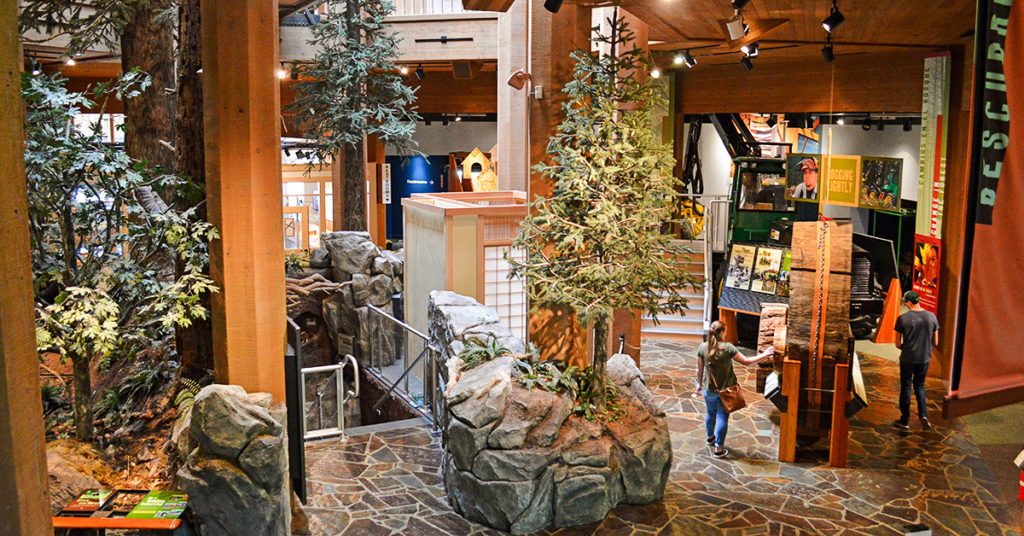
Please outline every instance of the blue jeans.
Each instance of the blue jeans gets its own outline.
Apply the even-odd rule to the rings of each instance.
[[[909,424],[910,412],[910,400],[912,391],[916,399],[918,415],[922,419],[927,419],[927,412],[925,388],[925,380],[929,366],[929,362],[923,363],[900,363],[900,394],[899,398],[900,420],[901,424]]]
[[[728,429],[728,421],[729,415],[721,402],[719,393],[705,390],[702,392],[707,408],[707,413],[705,421],[706,425],[706,437],[714,437],[716,447],[723,447]]]

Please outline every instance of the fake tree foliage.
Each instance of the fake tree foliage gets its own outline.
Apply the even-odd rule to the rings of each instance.
[[[400,153],[408,153],[417,145],[412,138],[419,115],[414,111],[415,92],[406,85],[394,62],[399,57],[398,40],[383,19],[394,11],[394,4],[388,0],[364,2],[357,0],[327,1],[327,12],[313,28],[310,43],[316,50],[312,62],[294,66],[302,82],[296,83],[297,97],[289,109],[295,113],[295,126],[313,141],[311,161],[322,163],[341,155],[344,165],[344,213],[342,217],[342,230],[367,230],[364,144],[366,135],[373,135]]]
[[[74,371],[76,436],[88,440],[92,435],[90,362],[99,359],[102,363],[164,345],[176,326],[186,326],[208,314],[200,301],[204,294],[216,291],[211,279],[202,272],[208,261],[206,243],[218,235],[212,226],[196,217],[196,207],[181,211],[171,208],[156,213],[146,209],[139,193],[148,187],[158,193],[181,182],[173,175],[153,174],[117,148],[103,142],[100,127],[104,115],[92,127],[75,126],[74,117],[97,106],[84,94],[68,91],[60,75],[23,76],[23,97],[26,108],[26,161],[30,232],[37,318],[37,340],[40,351],[58,352],[62,360],[71,359]],[[96,99],[115,97],[121,100],[135,98],[149,83],[148,76],[133,70],[114,83],[97,85],[92,92]],[[175,262],[185,268],[176,277]]]
[[[686,252],[669,244],[672,237],[662,232],[663,224],[670,220],[679,181],[671,175],[674,162],[670,146],[663,143],[652,124],[652,111],[665,102],[664,88],[654,80],[639,81],[636,76],[648,62],[644,52],[628,45],[635,37],[621,18],[611,24],[611,35],[596,35],[593,40],[603,45],[601,53],[575,52],[572,56],[576,63],[572,80],[563,88],[569,100],[562,106],[565,118],[546,146],[551,162],[537,164],[533,169],[555,182],[551,197],[534,199],[514,245],[529,252],[525,262],[510,260],[513,275],[525,277],[530,297],[536,305],[555,304],[572,307],[581,323],[594,331],[594,393],[606,393],[605,363],[608,357],[608,325],[616,309],[640,310],[651,315],[687,308],[682,291],[697,284],[696,279],[678,264],[678,257]],[[605,411],[606,396],[597,396],[593,399],[599,413]]]

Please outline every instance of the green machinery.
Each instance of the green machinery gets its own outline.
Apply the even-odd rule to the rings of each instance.
[[[729,234],[730,242],[768,242],[770,225],[784,219],[794,221],[805,219],[800,217],[801,207],[793,205],[808,205],[816,208],[815,204],[788,202],[785,197],[786,179],[785,158],[741,157],[733,158],[735,171],[732,184]]]

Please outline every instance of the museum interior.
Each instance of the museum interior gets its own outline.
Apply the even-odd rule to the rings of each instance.
[[[9,0],[0,2],[0,219],[4,232],[0,302],[0,489],[0,534],[233,536],[524,535],[948,535],[1021,536],[1024,526],[1024,308],[1024,3],[1011,0],[322,0]]]

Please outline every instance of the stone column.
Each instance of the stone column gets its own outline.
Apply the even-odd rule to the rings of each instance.
[[[4,284],[0,286],[0,489],[7,490],[6,497],[0,503],[0,534],[18,536],[52,534],[45,456],[45,445],[35,336],[25,174],[23,162],[23,113],[20,95],[21,60],[17,24],[17,1],[6,0],[0,4],[0,162],[4,163],[0,172],[0,184],[4,193],[0,198],[0,226],[4,234],[4,253],[0,258],[0,271],[4,276]]]
[[[201,1],[205,139],[208,211],[210,220],[219,230],[222,237],[213,243],[211,254],[211,274],[221,291],[213,295],[214,363],[218,382],[242,385],[246,390],[270,392],[276,400],[284,400],[285,303],[280,140],[280,86],[275,74],[279,64],[277,4],[273,2]]]

